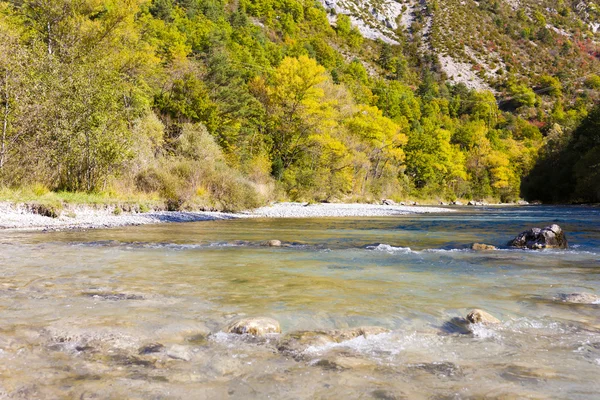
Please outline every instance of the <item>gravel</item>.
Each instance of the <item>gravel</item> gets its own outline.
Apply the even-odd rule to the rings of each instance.
[[[104,209],[99,209],[83,206],[72,207],[65,211],[57,218],[48,217],[33,213],[26,207],[20,204],[0,203],[0,229],[27,230],[52,230],[106,228],[134,225],[141,225],[171,222],[192,222],[240,218],[237,214],[214,212],[173,212],[165,211],[141,213],[128,213],[124,212],[118,215],[113,214],[114,207],[108,207]]]
[[[140,225],[175,222],[190,222],[262,217],[267,218],[298,218],[321,217],[368,217],[401,215],[417,213],[449,212],[454,210],[445,208],[414,206],[391,206],[367,204],[316,204],[294,203],[276,203],[272,205],[241,213],[203,212],[173,212],[165,211],[141,213],[128,213],[124,212],[118,215],[113,214],[114,207],[108,207],[101,209],[84,206],[78,206],[70,207],[57,218],[48,217],[33,213],[26,205],[10,203],[0,203],[0,229],[23,230],[52,230],[106,228],[134,225]]]
[[[320,204],[292,203],[277,203],[270,206],[259,208],[253,211],[248,215],[273,218],[295,218],[318,217],[364,217],[387,216],[428,213],[451,212],[451,209],[435,207],[411,206],[392,205],[356,204],[318,203]]]

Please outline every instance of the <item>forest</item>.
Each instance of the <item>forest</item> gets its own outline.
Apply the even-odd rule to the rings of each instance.
[[[582,47],[570,46],[561,57],[587,69],[577,86],[562,74],[525,76],[506,70],[492,90],[477,91],[448,81],[435,55],[420,46],[416,36],[401,31],[403,39],[398,45],[364,38],[346,14],[334,15],[317,1],[296,0],[0,0],[0,187],[10,190],[29,188],[40,195],[49,191],[98,193],[117,198],[140,197],[162,201],[169,210],[190,209],[241,210],[276,200],[309,201],[378,201],[382,198],[439,201],[471,199],[512,203],[522,198],[552,202],[600,202],[600,82],[598,57]],[[535,36],[539,26],[524,18],[513,23],[531,24],[529,34],[543,46],[552,46],[551,31]]]

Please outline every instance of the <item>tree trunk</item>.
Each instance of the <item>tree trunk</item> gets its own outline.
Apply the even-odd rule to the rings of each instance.
[[[0,169],[2,169],[4,165],[5,161],[6,149],[6,140],[8,125],[8,118],[10,109],[9,106],[8,81],[8,71],[5,74],[5,105],[4,109],[3,122],[2,135],[0,147]]]

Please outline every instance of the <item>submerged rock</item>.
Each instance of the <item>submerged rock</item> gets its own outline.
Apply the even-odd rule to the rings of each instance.
[[[277,345],[277,349],[281,352],[290,354],[295,356],[300,354],[310,347],[318,347],[333,343],[338,343],[350,340],[362,336],[366,338],[370,336],[389,332],[389,330],[381,327],[370,326],[324,331],[298,331],[289,333],[282,337]]]
[[[497,250],[497,249],[495,246],[486,244],[477,243],[473,243],[471,247],[472,250],[480,251]]]
[[[267,334],[277,333],[281,333],[279,322],[274,319],[265,317],[257,317],[255,318],[246,318],[235,321],[233,323],[226,327],[225,331],[229,333],[243,334],[247,334],[255,336],[263,336]]]
[[[559,296],[560,300],[563,302],[577,304],[600,304],[600,296],[594,294],[588,293],[574,293],[570,294],[563,294]]]
[[[278,351],[293,355],[297,355],[301,353],[310,346],[316,347],[323,346],[330,343],[335,343],[336,341],[330,334],[320,331],[295,331],[287,334],[281,338],[277,346]]]
[[[336,370],[359,369],[363,369],[367,368],[370,369],[374,368],[378,365],[373,361],[361,358],[345,355],[340,355],[318,360],[314,365],[321,367],[327,370]]]
[[[138,349],[138,354],[143,355],[154,353],[158,353],[164,349],[164,345],[163,345],[159,343],[151,343],[143,346]]]
[[[451,362],[446,361],[440,362],[424,363],[408,365],[408,370],[419,371],[423,371],[429,374],[434,375],[439,377],[450,378],[460,378],[464,376],[462,369],[457,365]]]
[[[475,309],[467,314],[466,319],[471,323],[480,323],[486,325],[496,324],[500,323],[500,320],[488,313],[479,309]]]
[[[192,353],[187,347],[179,345],[172,345],[167,352],[167,356],[174,359],[186,361],[190,361],[192,358]]]
[[[134,294],[122,293],[100,292],[95,292],[82,292],[82,296],[90,297],[96,299],[111,301],[136,300],[143,300],[144,298],[143,296]]]
[[[389,330],[385,328],[374,326],[362,326],[364,327],[349,328],[345,329],[328,331],[327,333],[334,338],[335,342],[340,342],[353,339],[362,336],[366,338],[370,336],[389,332]]]
[[[568,248],[568,244],[566,236],[560,226],[554,224],[543,229],[537,228],[533,228],[521,233],[508,243],[508,245],[513,247],[533,249],[554,248]]]

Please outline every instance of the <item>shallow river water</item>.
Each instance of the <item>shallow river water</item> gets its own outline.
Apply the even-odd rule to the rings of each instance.
[[[569,304],[561,301],[561,294],[585,292],[600,295],[600,209],[584,207],[529,207],[462,209],[454,213],[374,218],[332,219],[253,219],[145,226],[105,230],[38,233],[0,232],[0,398],[47,399],[197,399],[228,398],[323,399],[528,398],[596,399],[600,397],[600,304]],[[570,250],[527,251],[506,249],[506,242],[524,229],[558,223],[566,231]],[[293,331],[319,331],[376,325],[390,330],[386,333],[364,336],[345,341],[287,348],[281,344],[284,337]],[[279,320],[283,334],[262,338],[222,333],[223,327],[239,317],[268,316]],[[473,308],[482,308],[503,321],[499,325],[471,326],[471,333],[457,321]],[[473,241],[501,246],[498,251],[478,252],[467,249]],[[278,248],[260,245],[268,239],[279,239],[290,246]]]

